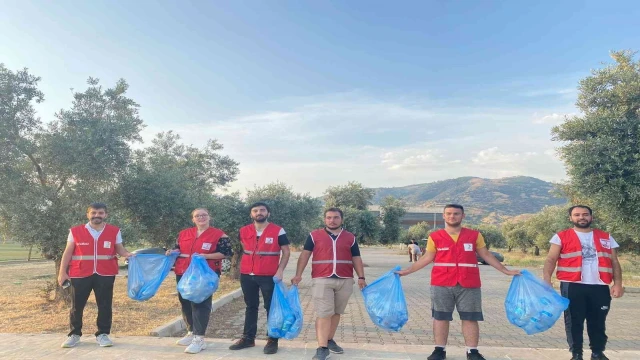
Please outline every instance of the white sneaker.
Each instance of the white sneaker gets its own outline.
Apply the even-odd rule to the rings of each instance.
[[[80,336],[74,334],[74,335],[67,336],[69,337],[62,343],[61,347],[64,348],[71,348],[77,345],[80,341]]]
[[[96,337],[97,342],[99,343],[100,347],[109,347],[113,346],[113,343],[109,338],[107,334],[101,334]]]
[[[176,341],[176,345],[185,346],[187,346],[191,344],[194,337],[193,333],[190,330],[183,338]]]
[[[194,337],[190,345],[186,348],[184,352],[187,353],[192,354],[196,354],[205,349],[206,349],[206,344],[203,337],[201,336],[194,336]]]

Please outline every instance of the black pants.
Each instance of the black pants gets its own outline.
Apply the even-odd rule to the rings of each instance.
[[[570,351],[574,353],[582,353],[583,345],[583,336],[584,324],[585,318],[587,323],[587,331],[589,338],[589,346],[593,352],[603,352],[608,338],[605,333],[605,323],[609,310],[611,302],[610,288],[606,285],[592,285],[576,283],[561,282],[561,292],[562,296],[569,299],[570,303],[568,308],[564,314],[566,335]]]
[[[212,295],[199,304],[185,299],[178,293],[179,301],[181,305],[181,310],[183,319],[187,326],[187,330],[193,332],[194,335],[204,336],[209,323],[212,306]],[[176,282],[180,281],[182,275],[176,275]],[[216,273],[220,276],[220,273]]]
[[[254,340],[257,333],[257,327],[259,300],[259,291],[261,291],[264,303],[264,307],[266,310],[268,319],[271,302],[275,284],[273,280],[273,276],[262,276],[241,274],[240,280],[246,306],[243,336],[245,339]]]
[[[83,314],[84,309],[91,292],[93,290],[98,310],[96,336],[103,334],[109,334],[112,323],[112,307],[113,291],[115,276],[103,276],[96,274],[83,278],[71,278],[72,305],[70,312],[70,329],[69,336],[74,335],[82,336]]]

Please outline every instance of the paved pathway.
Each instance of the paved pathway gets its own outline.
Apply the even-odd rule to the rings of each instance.
[[[207,339],[208,348],[199,354],[193,355],[183,354],[184,347],[174,345],[175,338],[131,337],[112,337],[115,345],[109,348],[100,348],[95,341],[93,336],[84,336],[81,343],[72,349],[63,349],[59,347],[64,338],[63,334],[24,335],[20,334],[0,334],[0,359],[17,359],[21,360],[42,359],[79,359],[104,360],[125,359],[130,360],[185,359],[232,360],[260,359],[279,360],[309,360],[315,353],[315,344],[307,344],[297,341],[287,342],[281,346],[277,355],[263,355],[262,350],[263,341],[259,341],[256,347],[239,351],[228,351],[229,339]],[[341,355],[332,355],[331,360],[424,360],[432,350],[431,346],[413,345],[349,344],[344,342],[345,353]],[[500,359],[513,360],[568,360],[568,352],[556,349],[493,348],[483,347],[482,352],[488,360]],[[617,351],[611,350],[606,353],[611,360],[640,360],[640,351]],[[447,350],[447,360],[465,360],[464,348],[449,346]]]
[[[399,333],[390,333],[380,330],[372,324],[363,305],[363,299],[360,291],[355,290],[337,333],[337,341],[341,343],[368,344],[431,345],[433,341],[429,288],[430,267],[402,279],[409,310],[409,321]],[[489,266],[481,266],[483,286],[483,304],[485,319],[481,324],[481,346],[501,347],[567,349],[562,319],[551,329],[541,334],[527,336],[524,332],[507,321],[503,304],[511,279]],[[623,298],[614,300],[608,319],[609,350],[640,350],[640,294],[626,294]],[[241,336],[244,318],[244,301],[240,298],[218,310],[212,317],[207,335],[214,338],[237,338]],[[365,268],[366,276],[370,282],[399,263],[403,267],[408,265],[407,256],[400,255],[397,250],[390,250],[379,248],[362,248],[363,260],[369,266]],[[302,333],[294,342],[302,342],[311,344],[315,343],[314,314],[310,291],[310,267],[305,272],[300,288],[305,319],[305,326]],[[465,346],[458,318],[455,314],[449,337],[449,345]],[[298,254],[294,252],[284,277],[288,283],[294,272]],[[266,334],[266,315],[262,308],[259,319],[259,334]]]

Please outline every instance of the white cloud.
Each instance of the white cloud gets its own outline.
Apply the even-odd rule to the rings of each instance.
[[[578,114],[572,113],[562,114],[555,113],[539,117],[534,114],[534,118],[532,122],[534,124],[556,125],[562,123],[566,118],[570,118]]]

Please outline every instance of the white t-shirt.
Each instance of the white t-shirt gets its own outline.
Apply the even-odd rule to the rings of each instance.
[[[421,251],[419,246],[415,244],[409,244],[408,246],[412,253],[415,254],[421,254]]]
[[[89,223],[88,222],[85,226],[96,242],[99,237],[104,229],[99,231],[96,230],[91,227]],[[116,237],[116,244],[118,244],[122,243],[122,236],[120,230],[119,230]],[[69,231],[67,242],[74,242],[74,240],[73,235],[71,231]]]
[[[587,233],[574,231],[580,240],[582,248],[582,269],[581,274],[582,280],[577,283],[590,284],[596,284],[600,285],[605,283],[601,281],[598,269],[598,264],[597,251],[595,247],[593,236],[593,231]],[[556,233],[549,242],[552,244],[561,245],[561,241],[558,235]],[[610,234],[609,240],[610,242],[610,248],[614,249],[619,247],[619,245]]]

